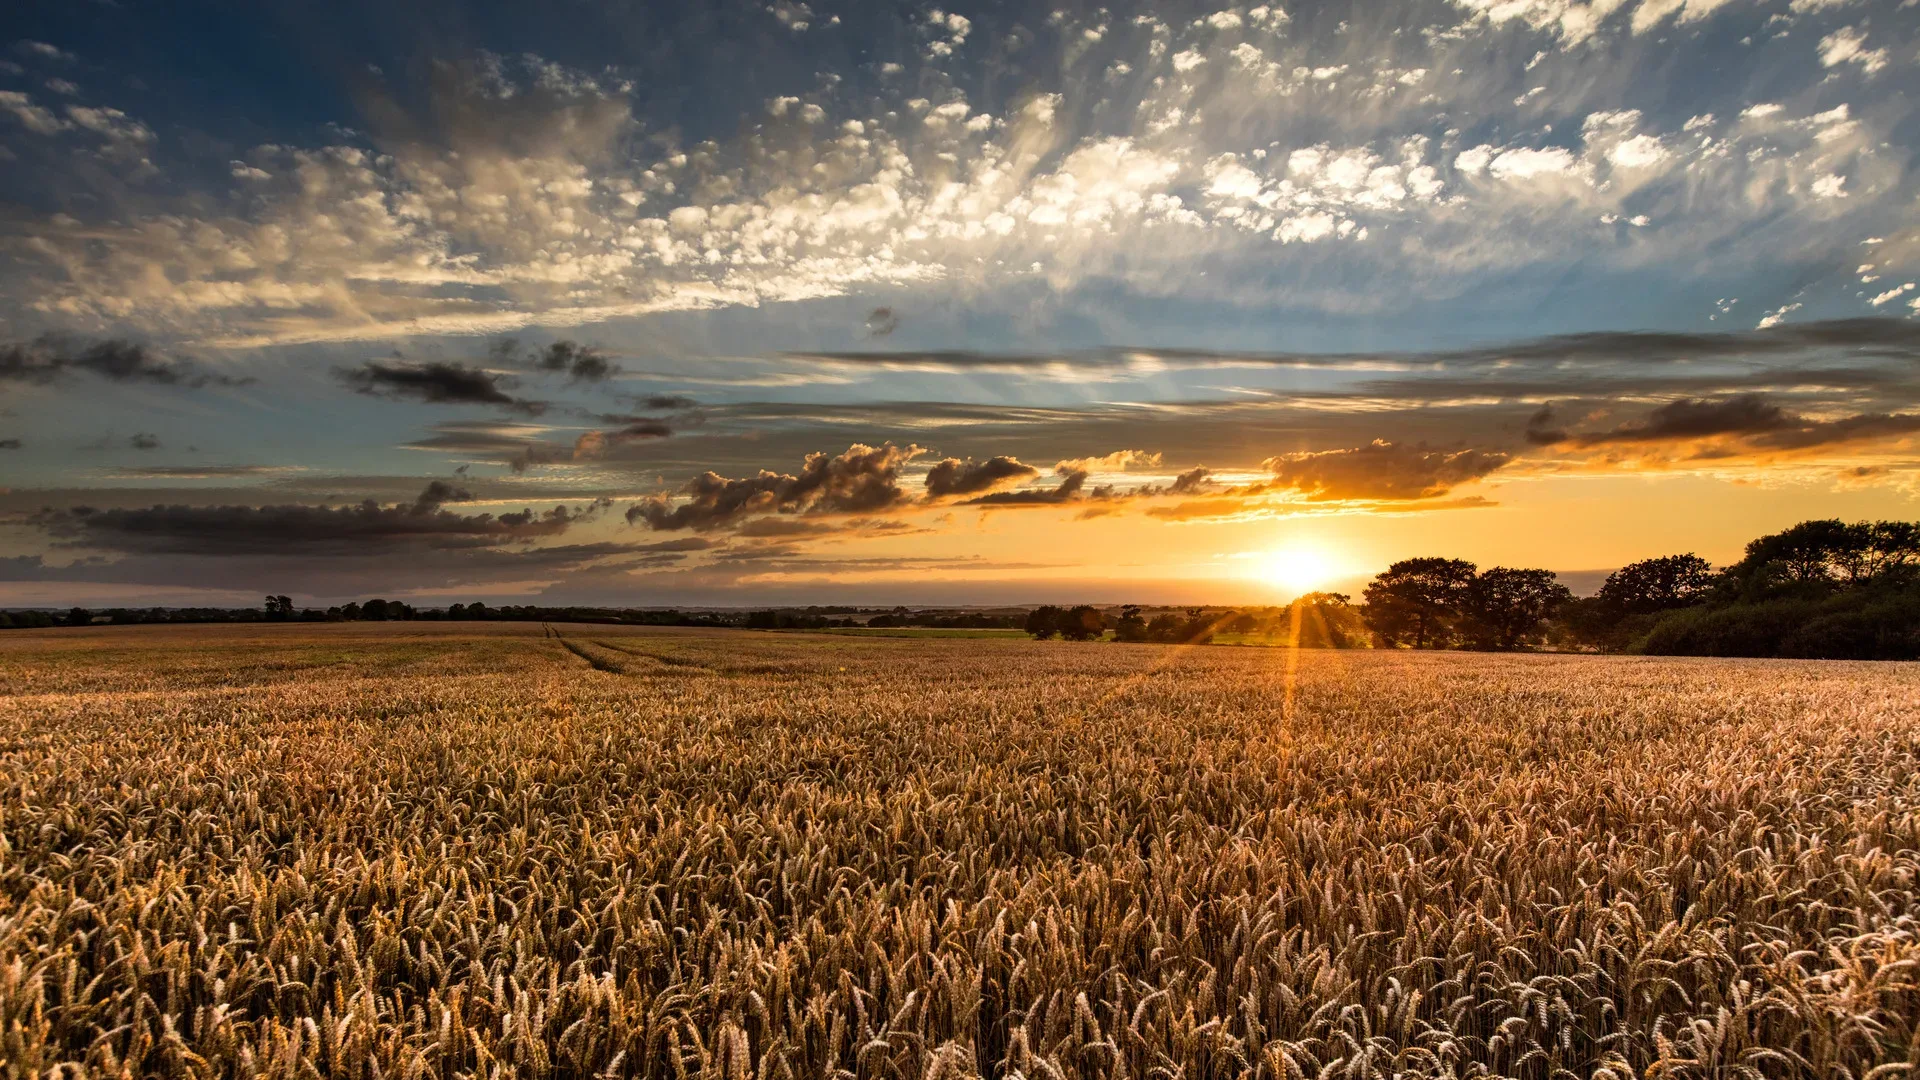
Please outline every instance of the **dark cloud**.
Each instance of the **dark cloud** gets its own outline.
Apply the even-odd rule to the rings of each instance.
[[[1038,469],[1009,456],[996,456],[976,464],[972,459],[947,458],[933,465],[925,478],[927,496],[932,499],[982,494],[1039,475]]]
[[[495,547],[556,536],[605,507],[600,502],[579,510],[558,506],[543,513],[528,509],[515,513],[462,515],[440,509],[440,504],[466,495],[436,480],[411,504],[381,505],[371,500],[345,507],[297,505],[221,506],[158,505],[131,509],[48,508],[27,516],[27,523],[45,532],[59,547],[144,554],[197,555],[298,554],[308,556],[376,556],[409,549],[440,550]]]
[[[763,517],[747,521],[734,530],[735,536],[751,539],[788,539],[827,535],[836,531],[835,525],[816,520],[802,520],[785,517]]]
[[[445,481],[436,479],[430,482],[415,500],[414,509],[416,513],[428,513],[438,510],[444,503],[470,501],[473,497],[469,491],[457,487]]]
[[[563,339],[532,353],[532,365],[540,371],[566,374],[574,381],[601,382],[620,372],[620,368],[593,346],[585,346]]]
[[[1566,432],[1558,426],[1556,408],[1550,403],[1542,406],[1530,416],[1523,434],[1524,441],[1535,446],[1551,446],[1565,441],[1568,437]]]
[[[57,335],[45,335],[31,342],[0,345],[0,381],[50,383],[70,371],[85,372],[109,381],[127,383],[141,382],[199,388],[210,386],[237,386],[251,384],[253,380],[200,371],[191,361],[164,358],[144,345],[120,339],[107,339],[85,344]]]
[[[891,508],[907,500],[898,483],[899,468],[920,452],[918,447],[901,448],[889,442],[879,448],[856,444],[840,455],[809,454],[798,476],[762,470],[755,478],[729,479],[709,471],[688,482],[679,493],[688,497],[677,505],[668,496],[653,496],[628,510],[629,521],[643,521],[656,530],[696,529],[702,531],[728,527],[751,516],[774,513],[866,513]]]
[[[243,465],[193,465],[129,467],[117,470],[117,475],[124,478],[151,479],[204,479],[270,476],[295,470],[285,467],[247,464]]]
[[[0,450],[16,450],[21,449],[23,445],[21,440],[17,438],[8,438],[4,439],[0,439]]]
[[[1023,370],[1058,367],[1127,369],[1148,366],[1195,368],[1240,366],[1363,370],[1374,367],[1397,370],[1502,365],[1540,361],[1567,362],[1618,360],[1654,363],[1715,358],[1760,357],[1840,351],[1881,360],[1920,360],[1920,324],[1898,319],[1862,318],[1782,325],[1763,330],[1713,333],[1599,332],[1549,336],[1512,343],[1458,349],[1407,352],[1294,353],[1122,347],[1059,353],[993,353],[969,351],[884,351],[789,353],[787,359],[828,365],[928,371]]]
[[[672,427],[664,422],[647,418],[610,416],[601,418],[621,424],[614,429],[585,432],[576,439],[572,454],[573,459],[587,459],[600,457],[626,444],[669,437],[674,433]]]
[[[1053,488],[994,492],[967,501],[964,505],[992,507],[1035,506],[1056,505],[1072,501],[1081,496],[1089,475],[1085,470],[1072,470],[1065,473],[1060,483]],[[1102,488],[1095,491],[1094,496],[1111,495],[1110,490]]]
[[[1168,492],[1172,494],[1190,494],[1198,491],[1211,483],[1212,470],[1204,466],[1199,466],[1178,474],[1168,487]]]
[[[1609,445],[1679,443],[1713,440],[1721,445],[1695,454],[1700,457],[1722,457],[1743,452],[1800,451],[1850,443],[1900,437],[1920,432],[1920,413],[1864,413],[1827,420],[1809,418],[1790,411],[1758,395],[1749,394],[1717,399],[1680,399],[1651,409],[1644,419],[1594,433],[1553,432],[1556,442],[1579,447],[1601,447]]]
[[[872,309],[865,320],[865,331],[869,337],[885,337],[893,333],[899,326],[900,320],[892,308],[883,306]]]
[[[675,539],[630,546],[626,550],[648,553],[685,553],[708,550],[721,546],[723,542],[701,537],[684,537]],[[635,520],[631,508],[627,514],[630,525]]]
[[[633,400],[638,408],[651,411],[665,411],[691,409],[697,407],[698,402],[689,396],[674,394],[646,394],[634,396]]]
[[[129,447],[136,450],[149,451],[161,448],[160,439],[153,433],[136,433],[129,438],[128,443]]]
[[[355,368],[335,368],[335,375],[344,384],[359,393],[396,400],[413,400],[431,404],[482,405],[498,406],[531,415],[545,411],[544,403],[517,398],[506,391],[514,385],[512,378],[455,363],[434,361],[424,363],[367,361]]]
[[[534,429],[512,424],[450,422],[432,425],[432,434],[405,444],[408,448],[455,454],[468,454],[509,467],[514,473],[523,473],[528,467],[574,461],[576,456],[576,447],[530,437]]]
[[[220,551],[216,555],[122,552],[115,559],[84,557],[53,566],[42,557],[0,558],[0,582],[84,582],[229,590],[283,592],[344,600],[374,595],[405,596],[422,589],[467,586],[484,595],[504,583],[515,583],[502,591],[511,596],[530,578],[561,579],[584,573],[617,574],[617,567],[658,565],[686,558],[675,554],[634,554],[631,548],[614,542],[534,546],[453,548],[383,547],[355,558],[345,551],[338,557],[316,558],[314,551]],[[446,598],[428,598],[425,603],[444,603]]]
[[[1274,486],[1298,491],[1313,500],[1415,500],[1439,497],[1457,485],[1486,476],[1512,460],[1505,452],[1464,449],[1451,451],[1379,440],[1357,448],[1296,453],[1268,458],[1261,464],[1274,475]]]
[[[1793,451],[1814,449],[1819,447],[1906,436],[1920,432],[1920,413],[1882,414],[1862,414],[1831,421],[1816,421],[1794,416],[1790,424],[1752,437],[1749,441],[1756,449]]]
[[[1588,445],[1627,442],[1654,442],[1693,439],[1722,435],[1778,431],[1801,421],[1757,395],[1741,395],[1720,400],[1682,399],[1654,408],[1643,422],[1621,426],[1607,432],[1576,437],[1579,444]]]
[[[609,439],[641,439],[670,437],[675,432],[670,424],[662,420],[637,416],[626,416],[615,414],[608,414],[601,417],[602,421],[616,426],[605,433]]]

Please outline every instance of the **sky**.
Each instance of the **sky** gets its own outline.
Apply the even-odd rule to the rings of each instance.
[[[26,0],[0,15],[0,606],[248,604],[275,592],[308,607],[365,598],[634,606],[787,604],[1276,603],[1306,588],[1354,589],[1392,560],[1428,554],[1555,570],[1579,592],[1633,559],[1692,551],[1724,565],[1752,538],[1808,518],[1920,518],[1919,4],[1912,0],[1445,0],[1392,4],[746,2],[513,4]]]

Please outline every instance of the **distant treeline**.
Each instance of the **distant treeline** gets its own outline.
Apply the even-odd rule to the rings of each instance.
[[[1889,521],[1850,523],[1818,519],[1750,542],[1741,561],[1717,571],[1689,554],[1631,565],[1612,575],[1598,594],[1566,612],[1569,633],[1598,647],[1663,655],[1738,656],[1849,659],[1920,659],[1920,523]]]
[[[820,629],[845,627],[1020,628],[1024,616],[948,609],[868,608],[840,605],[746,611],[612,608],[579,606],[489,605],[483,602],[455,603],[445,608],[422,608],[400,601],[379,598],[325,608],[297,608],[289,596],[267,596],[259,608],[73,608],[64,612],[35,609],[0,611],[0,630],[65,626],[212,623],[411,621],[524,621],[720,627],[763,629]]]
[[[1737,563],[1718,569],[1693,553],[1642,560],[1613,572],[1593,597],[1574,598],[1545,571],[1498,568],[1482,572],[1463,560],[1424,558],[1396,563],[1367,586],[1362,616],[1378,644],[1436,648],[1514,649],[1539,647],[1667,655],[1853,659],[1920,659],[1920,523],[1815,520],[1753,540]]]
[[[1498,567],[1482,571],[1469,561],[1428,556],[1396,562],[1366,585],[1360,604],[1340,593],[1313,592],[1285,606],[1244,609],[1059,606],[994,611],[817,606],[738,611],[460,604],[438,610],[379,598],[324,609],[297,609],[287,596],[268,596],[260,609],[135,608],[0,611],[0,629],[103,624],[432,620],[497,620],[813,630],[835,628],[1023,629],[1037,638],[1198,644],[1223,640],[1314,647],[1512,650],[1547,649],[1681,655],[1875,659],[1920,659],[1920,523],[1817,520],[1754,540],[1737,563],[1720,569],[1691,553],[1644,560],[1614,571],[1594,597],[1576,598],[1548,570]]]
[[[1042,607],[1031,612],[1024,627],[1037,638],[1135,641],[1207,643],[1229,635],[1300,646],[1495,650],[1550,649],[1680,655],[1853,659],[1920,659],[1920,523],[1808,521],[1751,542],[1740,562],[1718,569],[1691,552],[1646,560],[1616,570],[1593,597],[1575,598],[1548,570],[1500,567],[1483,570],[1465,560],[1429,556],[1396,562],[1366,585],[1361,605],[1338,593],[1310,593],[1286,607],[1243,611],[1197,608],[1146,615],[1142,608]]]

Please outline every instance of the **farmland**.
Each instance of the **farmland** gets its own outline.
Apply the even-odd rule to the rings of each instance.
[[[21,630],[0,640],[0,1054],[8,1075],[829,1077],[1541,1077],[1905,1076],[1920,1059],[1920,666],[1182,647],[1013,640],[947,640],[519,624],[423,624]]]

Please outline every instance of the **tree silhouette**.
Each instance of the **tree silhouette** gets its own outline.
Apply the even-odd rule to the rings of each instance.
[[[1689,553],[1645,560],[1620,568],[1609,576],[1596,595],[1601,604],[1615,615],[1649,614],[1689,606],[1703,601],[1717,579],[1710,563],[1695,554]]]
[[[1064,639],[1080,641],[1097,639],[1103,636],[1106,628],[1104,618],[1097,609],[1089,605],[1079,605],[1064,613],[1058,624],[1059,632]]]
[[[1728,579],[1745,595],[1752,596],[1780,586],[1814,587],[1861,584],[1869,581],[1910,574],[1920,561],[1920,524],[1894,521],[1847,523],[1834,519],[1805,521],[1782,531],[1749,542],[1742,560],[1728,569]]]
[[[1035,609],[1028,614],[1024,627],[1025,631],[1037,639],[1044,640],[1049,639],[1059,632],[1061,617],[1064,613],[1059,607],[1047,605]]]
[[[1415,648],[1446,644],[1475,574],[1475,564],[1464,560],[1435,557],[1427,557],[1398,561],[1371,581],[1364,592],[1367,625],[1390,647],[1409,640]]]
[[[1548,570],[1495,567],[1477,575],[1467,589],[1464,607],[1475,644],[1486,648],[1513,650],[1535,633],[1543,622],[1573,598],[1571,592]]]

